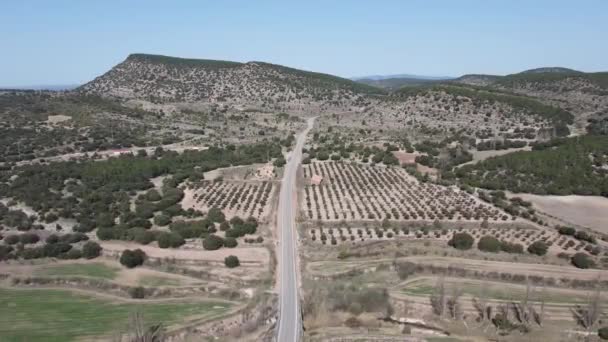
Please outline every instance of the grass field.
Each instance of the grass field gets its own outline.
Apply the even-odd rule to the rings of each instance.
[[[36,273],[37,275],[52,276],[75,276],[107,279],[111,280],[115,278],[120,269],[116,267],[109,266],[102,263],[76,263],[72,264],[50,265],[45,267]]]
[[[0,340],[4,342],[20,341],[43,341],[52,342],[80,340],[87,337],[109,335],[113,335],[128,328],[129,316],[136,311],[142,312],[147,325],[162,322],[165,326],[177,323],[182,319],[189,318],[210,318],[226,313],[230,308],[232,304],[219,302],[157,303],[135,303],[104,300],[63,290],[26,290],[0,289]]]
[[[179,286],[183,283],[179,279],[157,276],[143,276],[138,279],[139,285],[151,287],[168,286]]]
[[[465,296],[478,297],[482,296],[494,300],[520,300],[525,296],[526,288],[524,285],[519,285],[486,281],[487,282],[469,279],[451,279],[445,278],[445,285],[448,293],[455,288],[460,289]],[[543,294],[542,288],[536,286],[533,290],[530,296],[530,300],[537,301],[543,296],[546,302],[555,303],[581,303],[586,301],[587,296],[586,292],[569,293],[562,292],[556,289],[545,289]],[[436,278],[421,278],[409,282],[405,287],[401,288],[401,292],[407,295],[429,297],[434,291],[437,280]]]

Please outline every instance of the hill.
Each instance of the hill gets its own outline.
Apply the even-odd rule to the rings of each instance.
[[[583,132],[589,118],[593,117],[597,112],[608,106],[608,72],[585,73],[571,69],[558,67],[543,67],[504,76],[488,75],[466,75],[454,80],[455,83],[490,87],[494,89],[534,97],[547,104],[557,106],[574,114],[576,123],[575,127],[579,132]]]
[[[197,102],[226,103],[232,105],[256,105],[266,108],[276,108],[312,106],[349,106],[356,102],[359,95],[370,94],[381,94],[383,90],[346,79],[326,74],[311,72],[263,62],[240,63],[236,62],[198,59],[188,59],[156,55],[140,54],[132,54],[123,62],[119,64],[106,73],[79,88],[79,92],[127,100],[131,99],[144,100],[156,103],[181,102]]]

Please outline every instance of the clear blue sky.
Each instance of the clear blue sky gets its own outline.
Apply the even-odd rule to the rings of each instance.
[[[188,57],[243,61],[258,60],[349,77],[362,75],[403,73],[456,76],[467,73],[505,74],[542,66],[563,66],[588,71],[608,70],[608,1],[502,0],[337,1],[256,1],[252,0],[178,1],[134,0],[130,1],[48,0],[2,0],[0,4],[0,86],[11,86],[83,83],[103,73],[133,52],[140,52]]]

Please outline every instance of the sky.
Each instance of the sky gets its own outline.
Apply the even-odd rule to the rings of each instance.
[[[563,66],[585,71],[608,71],[608,0],[563,1],[559,0],[418,0],[372,1],[344,0],[256,1],[252,0],[190,1],[133,0],[129,1],[37,0],[11,1],[0,1],[0,87],[15,86],[82,84],[104,73],[133,53],[159,54],[182,57],[242,61],[262,61],[347,77],[406,73],[433,76],[458,76],[469,73],[507,74],[544,66]]]

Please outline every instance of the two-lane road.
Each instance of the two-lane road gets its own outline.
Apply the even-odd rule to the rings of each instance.
[[[314,118],[310,118],[306,129],[298,135],[296,144],[285,166],[279,199],[277,222],[280,238],[279,280],[280,286],[280,302],[277,338],[278,342],[294,342],[299,340],[302,326],[298,291],[296,236],[295,227],[296,203],[296,186],[295,182],[298,167],[301,161],[302,151],[306,137],[314,123]]]

